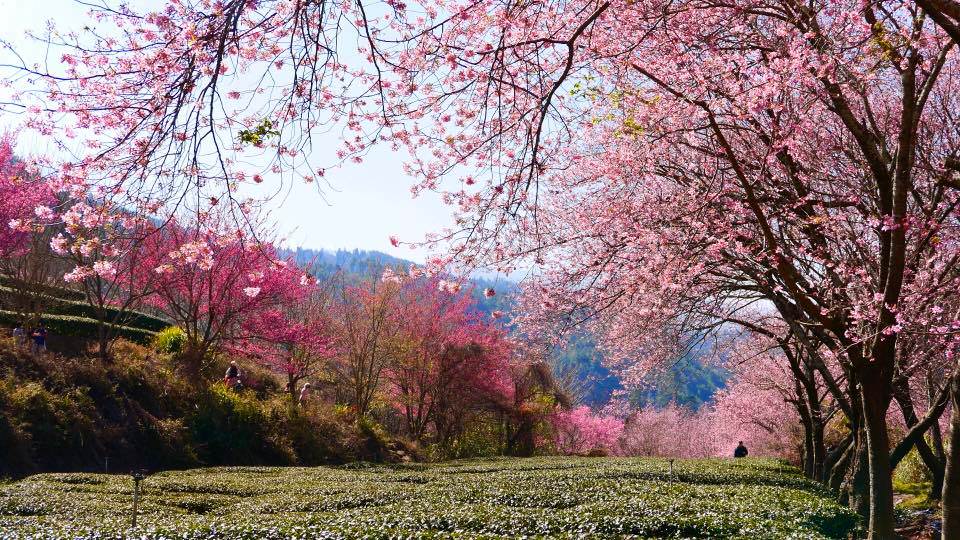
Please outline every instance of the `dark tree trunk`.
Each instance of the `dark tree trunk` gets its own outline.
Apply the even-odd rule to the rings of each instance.
[[[835,494],[840,494],[841,490],[855,450],[855,443],[854,438],[851,434],[839,447],[827,456],[825,467],[824,481]]]
[[[931,476],[932,483],[929,498],[933,500],[939,500],[943,486],[945,460],[942,455],[938,456],[921,435],[916,441],[914,445]],[[915,409],[907,382],[905,379],[895,386],[895,396],[903,415],[906,427],[912,428],[920,422]],[[903,456],[891,455],[894,470]],[[935,421],[929,430],[939,432],[939,424]],[[935,401],[936,397],[931,394],[930,403],[930,408],[936,407]]]
[[[823,413],[818,391],[816,385],[816,377],[809,360],[805,363],[805,378],[807,382],[804,386],[809,414],[811,427],[812,471],[811,478],[823,481],[825,472],[826,448],[824,438],[824,426]]]
[[[296,378],[293,373],[288,373],[288,378],[287,387],[289,395],[291,399],[291,403],[295,404],[298,402],[298,398],[296,388],[298,382]]]
[[[814,468],[815,459],[814,440],[813,434],[814,428],[812,420],[809,411],[809,404],[805,402],[804,395],[799,381],[795,381],[796,391],[798,399],[795,407],[800,417],[803,429],[804,439],[802,451],[802,468],[805,475],[809,478],[814,478],[815,473]]]
[[[535,451],[535,426],[533,420],[522,414],[519,420],[516,430],[510,439],[509,444],[509,454],[518,457],[532,457]]]
[[[942,540],[960,540],[960,375],[955,375],[952,382],[951,396],[952,408],[950,421],[949,444],[942,494]]]
[[[867,521],[870,516],[870,500],[869,496],[870,490],[867,443],[865,433],[861,430],[856,436],[850,459],[850,465],[847,470],[847,476],[844,481],[841,500],[847,503],[850,509],[862,516]]]
[[[894,517],[893,513],[894,507],[889,437],[887,432],[886,415],[889,404],[889,396],[881,373],[875,372],[860,377],[864,427],[868,458],[870,504],[869,521],[869,539],[881,539],[896,538]]]

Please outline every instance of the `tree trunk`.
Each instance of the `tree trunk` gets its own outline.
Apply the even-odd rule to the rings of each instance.
[[[886,415],[890,400],[880,373],[872,373],[860,377],[862,402],[868,459],[870,503],[868,539],[891,539],[896,538],[895,530],[893,492],[889,437],[887,432]]]
[[[951,397],[952,406],[949,437],[949,444],[942,495],[942,540],[960,540],[960,375],[955,375],[952,382]]]
[[[806,403],[801,403],[797,405],[797,410],[801,419],[803,429],[804,439],[802,457],[802,467],[805,475],[809,478],[815,478],[815,462],[814,437],[813,433],[814,429],[813,423],[808,412],[808,408]]]
[[[289,395],[291,399],[291,403],[297,404],[298,398],[296,388],[297,384],[297,380],[293,373],[288,373],[288,381],[287,386]]]
[[[928,444],[923,435],[920,435],[912,446],[916,448],[918,453],[931,476],[931,488],[929,494],[930,500],[939,500],[942,492],[945,463],[945,459],[942,454],[938,455]],[[915,410],[907,381],[902,379],[895,387],[895,398],[900,406],[907,428],[912,428],[920,422]],[[911,448],[907,447],[903,456],[896,456],[897,447],[891,456],[891,465],[895,471],[899,462]],[[930,393],[930,408],[935,408],[938,396]],[[936,419],[929,430],[932,434],[939,432],[939,426]]]
[[[805,364],[805,379],[809,383],[804,385],[809,413],[811,428],[813,459],[811,478],[821,481],[824,481],[826,456],[826,447],[824,439],[824,428],[823,413],[816,384],[816,379],[814,371],[809,360]]]
[[[825,464],[824,481],[835,494],[839,494],[853,455],[855,447],[853,436],[849,436],[849,440],[844,441],[841,446],[828,455]]]
[[[850,461],[841,496],[841,501],[847,503],[850,509],[862,516],[865,520],[869,520],[870,514],[869,481],[868,454],[865,434],[861,429],[856,436],[851,454]]]

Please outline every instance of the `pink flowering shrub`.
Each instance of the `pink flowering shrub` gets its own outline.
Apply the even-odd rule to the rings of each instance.
[[[560,410],[554,413],[550,418],[553,435],[552,442],[557,451],[564,454],[583,454],[595,450],[603,450],[609,453],[621,453],[620,440],[624,431],[624,422],[618,418],[601,414],[595,414],[589,407],[582,406],[567,410]]]

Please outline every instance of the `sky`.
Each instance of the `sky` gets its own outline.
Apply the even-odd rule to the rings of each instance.
[[[287,245],[319,249],[355,248],[380,251],[419,262],[425,260],[426,252],[420,248],[412,250],[405,246],[393,247],[388,240],[392,235],[406,242],[421,241],[425,234],[441,230],[452,222],[450,211],[435,193],[423,193],[414,199],[409,190],[414,180],[402,173],[403,156],[382,149],[369,155],[362,164],[328,171],[325,177],[330,185],[324,187],[322,195],[315,187],[304,184],[294,185],[288,194],[273,201],[270,215],[280,235],[287,238]],[[0,0],[0,38],[11,43],[28,62],[42,57],[44,50],[23,36],[28,29],[43,29],[48,20],[53,20],[59,29],[83,28],[86,8],[71,0]],[[49,142],[25,132],[18,141],[18,152],[37,155],[49,150]],[[16,125],[19,119],[9,114],[0,119],[0,126],[7,130]],[[339,145],[332,133],[319,145],[331,148]],[[133,4],[161,6],[164,0],[141,0]],[[0,53],[0,64],[8,60],[6,53]]]

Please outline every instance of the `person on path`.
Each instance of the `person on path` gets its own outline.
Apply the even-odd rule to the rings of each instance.
[[[739,443],[734,452],[734,458],[742,458],[747,457],[748,453],[748,449],[746,447],[743,443],[743,441],[739,441]]]
[[[240,383],[240,379],[241,373],[236,361],[231,361],[226,371],[224,378],[224,382],[226,387],[232,390],[236,388]]]

